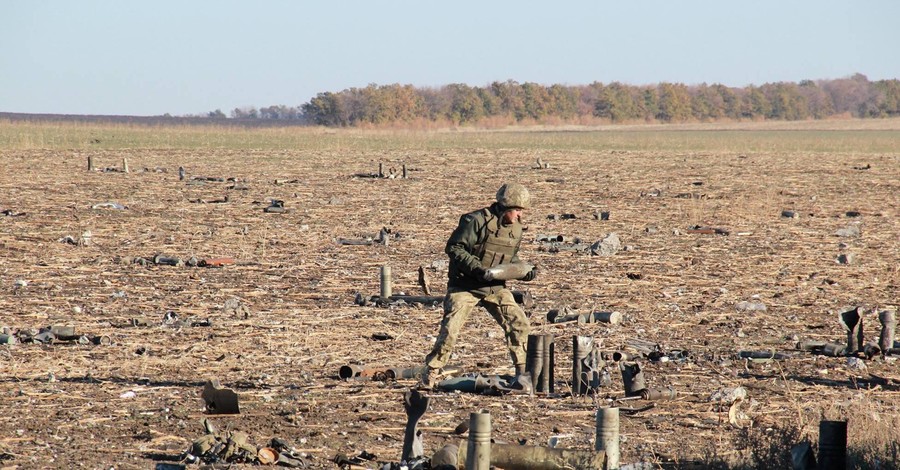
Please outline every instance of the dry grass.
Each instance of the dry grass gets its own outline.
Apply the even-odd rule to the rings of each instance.
[[[777,430],[795,429],[814,440],[819,419],[848,418],[858,468],[876,468],[875,459],[896,463],[897,384],[896,362],[867,361],[868,371],[848,370],[843,359],[806,355],[772,364],[747,364],[734,358],[736,349],[792,349],[795,338],[839,341],[844,337],[834,315],[844,305],[896,306],[900,244],[900,156],[897,130],[651,130],[455,132],[329,132],[295,129],[134,128],[125,126],[43,126],[2,123],[0,127],[4,171],[0,176],[0,207],[27,215],[0,218],[0,321],[13,329],[69,323],[84,333],[112,335],[113,346],[19,344],[0,347],[3,378],[0,393],[11,410],[0,419],[0,447],[18,467],[148,468],[153,457],[178,454],[202,434],[199,391],[206,378],[215,377],[241,394],[242,415],[213,418],[220,427],[247,431],[255,443],[282,436],[306,450],[315,468],[329,468],[334,453],[375,452],[383,461],[399,459],[404,419],[400,398],[412,383],[340,382],[337,367],[352,360],[387,366],[419,365],[438,331],[439,309],[357,307],[355,293],[377,294],[379,265],[393,266],[395,290],[417,293],[417,267],[444,260],[443,245],[461,213],[487,204],[501,181],[518,180],[531,189],[537,204],[528,214],[529,234],[558,233],[594,241],[613,231],[632,249],[608,258],[544,251],[529,239],[521,256],[542,266],[540,277],[528,286],[538,301],[531,314],[532,330],[557,335],[557,389],[566,392],[572,334],[593,335],[612,351],[636,337],[692,352],[690,362],[645,363],[649,383],[676,387],[679,399],[622,419],[623,461],[675,459],[750,465],[742,440],[788,442]],[[435,393],[423,423],[428,453],[457,438],[450,431],[474,409],[492,410],[497,438],[541,445],[552,435],[565,434],[562,446],[592,448],[595,399],[494,397]],[[510,372],[500,332],[487,315],[475,313],[454,359],[467,370]],[[561,306],[620,310],[628,319],[618,326],[545,323],[546,311]],[[180,257],[231,256],[251,263],[215,269],[127,264],[122,257],[149,257],[159,253]],[[714,391],[740,385],[749,391],[747,432],[730,425],[727,410],[707,400]],[[387,246],[339,246],[335,239],[372,235],[386,225],[398,236]],[[375,171],[378,162],[410,168],[411,179],[352,178],[354,174]],[[165,311],[212,320],[214,326],[174,328],[160,323]],[[180,165],[192,176],[235,177],[246,189],[229,189],[230,183],[187,184],[176,177]],[[132,174],[86,172],[88,155],[101,167],[115,167],[128,157]],[[225,312],[224,303],[235,296],[251,309],[248,319]],[[769,307],[765,312],[740,312],[734,305],[756,296]],[[728,228],[728,237],[687,233],[692,224]],[[264,214],[261,209],[273,198],[285,200],[288,214]],[[77,247],[57,241],[90,230],[93,243]],[[837,238],[835,230],[859,223],[861,237]],[[597,401],[622,396],[618,377]],[[110,200],[129,206],[126,211],[90,208]],[[858,255],[851,266],[834,262],[841,251]],[[435,290],[442,292],[443,271],[431,272]],[[530,169],[537,156],[552,164],[549,170]],[[127,327],[131,318],[148,318],[150,327]],[[575,220],[549,220],[547,214],[576,213]],[[867,317],[867,336],[877,335],[877,320]],[[609,221],[593,220],[591,213],[609,209]],[[799,219],[780,218],[783,209],[800,211]],[[205,204],[190,201],[219,199],[228,194],[229,203]],[[373,341],[373,333],[389,333],[393,341]]]

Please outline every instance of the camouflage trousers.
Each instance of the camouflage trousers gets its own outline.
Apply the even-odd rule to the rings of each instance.
[[[447,364],[454,346],[464,325],[473,309],[479,305],[483,306],[487,311],[502,328],[505,334],[506,345],[514,365],[524,366],[526,359],[526,347],[530,324],[524,312],[516,303],[511,291],[503,288],[486,296],[477,291],[457,290],[450,288],[444,300],[444,312],[440,327],[440,331],[432,350],[426,357],[426,365],[433,369],[438,369]]]

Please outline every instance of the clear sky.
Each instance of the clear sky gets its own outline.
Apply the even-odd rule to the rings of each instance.
[[[151,0],[0,0],[0,112],[153,115],[203,114],[216,109],[277,105],[299,106],[321,92],[395,83],[435,87],[455,82],[478,86],[509,79],[519,82],[574,85],[617,81],[632,85],[678,82],[683,84],[718,83],[737,87],[768,82],[842,78],[860,72],[872,80],[900,78],[900,0],[655,0],[455,1]]]

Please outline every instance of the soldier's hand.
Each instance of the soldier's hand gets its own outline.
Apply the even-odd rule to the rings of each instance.
[[[537,268],[536,266],[532,268],[532,270],[527,273],[521,280],[526,282],[531,281],[535,279],[537,274]]]

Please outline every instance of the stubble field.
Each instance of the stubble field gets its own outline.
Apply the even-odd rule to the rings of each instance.
[[[423,266],[436,295],[445,291],[445,242],[461,214],[488,205],[502,182],[522,182],[532,193],[520,257],[540,267],[536,281],[510,285],[530,292],[536,302],[528,311],[533,332],[556,337],[555,394],[535,396],[429,392],[430,406],[421,422],[426,455],[464,438],[453,430],[474,411],[489,410],[496,440],[542,446],[553,436],[560,447],[593,449],[597,406],[646,409],[622,415],[622,463],[651,462],[659,465],[752,466],[763,445],[786,433],[815,442],[820,419],[848,420],[851,451],[860,469],[878,457],[898,464],[900,369],[891,357],[856,362],[794,350],[798,341],[847,342],[836,316],[847,307],[862,306],[866,339],[877,339],[880,329],[877,312],[900,305],[900,121],[507,131],[325,131],[304,129],[150,128],[122,126],[0,123],[0,263],[0,321],[10,334],[50,326],[73,326],[78,334],[109,337],[111,344],[80,344],[76,341],[0,345],[0,465],[6,468],[147,468],[176,459],[206,433],[201,420],[207,417],[218,432],[242,430],[257,447],[279,438],[292,444],[309,468],[338,468],[333,456],[376,455],[364,468],[399,461],[406,419],[402,398],[416,381],[339,380],[339,367],[353,363],[382,367],[419,366],[434,341],[441,315],[440,307],[356,305],[355,297],[378,295],[380,266],[392,267],[394,292],[421,295],[417,270]],[[573,335],[594,337],[604,352],[625,351],[636,340],[690,353],[685,360],[639,360],[651,387],[672,387],[678,394],[670,401],[623,400],[622,379],[611,362],[612,384],[587,397],[569,397]],[[501,330],[483,310],[475,310],[453,360],[464,372],[511,373]],[[615,232],[624,248],[611,256],[547,248],[536,236],[557,235],[592,243]],[[238,393],[240,415],[209,415],[199,394],[209,378]],[[547,311],[562,308],[621,311],[622,324],[547,323]],[[229,257],[236,262],[223,267],[153,264],[156,255],[184,260]],[[765,362],[737,358],[739,350],[792,352],[790,359]],[[710,398],[736,386],[748,396],[734,407]],[[373,238],[383,227],[389,230],[389,244],[343,245],[339,241]],[[385,170],[407,168],[408,178],[370,178],[382,162]],[[263,212],[273,199],[284,201],[285,213]],[[696,226],[723,229],[724,235],[693,230]],[[836,235],[851,226],[858,235]],[[534,169],[538,157],[550,168]],[[766,310],[745,310],[749,302]],[[87,171],[89,156],[98,170]]]

